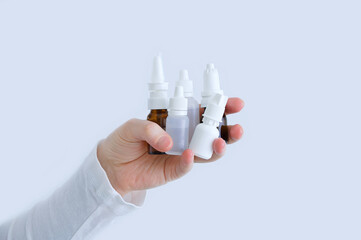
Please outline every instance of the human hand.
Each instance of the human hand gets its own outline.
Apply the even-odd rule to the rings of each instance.
[[[131,119],[118,128],[99,144],[97,150],[99,162],[107,174],[108,178],[115,190],[123,196],[131,191],[147,189],[162,185],[170,181],[176,180],[190,171],[194,162],[202,163],[214,161],[223,156],[226,148],[226,144],[224,140],[220,138],[215,139],[213,143],[213,154],[211,159],[207,160],[195,157],[190,149],[185,150],[181,156],[169,155],[152,155],[148,154],[147,143],[159,151],[165,152],[171,149],[173,144],[171,137],[159,126],[156,123],[145,120],[135,119]],[[238,98],[229,98],[225,110],[225,114],[231,114],[239,112],[244,107],[244,102]],[[243,130],[241,126],[237,124],[232,126],[228,124],[229,139],[228,145],[239,140],[243,134]]]

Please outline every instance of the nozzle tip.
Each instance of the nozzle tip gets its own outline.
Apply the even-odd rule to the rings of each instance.
[[[185,69],[181,70],[180,73],[179,80],[182,81],[189,81],[189,75],[187,70]]]
[[[153,60],[154,64],[154,65],[158,63],[159,61],[161,64],[162,60],[162,57],[160,53],[156,55],[155,55]]]
[[[160,53],[154,57],[153,64],[152,82],[164,82],[164,77],[163,68],[162,59]]]
[[[214,69],[215,67],[213,63],[208,63],[206,67],[206,68],[210,70],[210,69]]]

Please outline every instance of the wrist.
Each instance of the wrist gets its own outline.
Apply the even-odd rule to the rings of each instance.
[[[126,191],[122,188],[120,183],[118,179],[117,180],[116,168],[122,167],[120,166],[116,167],[112,162],[107,153],[105,140],[103,140],[98,144],[97,149],[97,157],[100,164],[104,171],[105,171],[109,181],[114,189],[123,197],[130,191]]]

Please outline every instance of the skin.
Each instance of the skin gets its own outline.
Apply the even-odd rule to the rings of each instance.
[[[177,179],[183,176],[191,170],[194,162],[199,163],[205,163],[215,161],[224,155],[226,148],[226,144],[224,140],[220,138],[215,139],[213,143],[213,154],[211,159],[205,160],[194,156],[193,152],[189,149],[185,150],[181,156],[165,155],[148,155],[147,144],[149,144],[159,151],[165,152],[171,149],[173,144],[171,137],[160,127],[155,123],[145,120],[135,119],[131,119],[119,127],[98,145],[98,158],[101,165],[105,171],[114,189],[123,196],[132,191],[139,190],[143,190],[156,187]],[[238,113],[244,106],[244,102],[238,98],[229,98],[226,106],[225,113],[230,114]],[[243,135],[243,129],[239,124],[228,126],[230,140],[228,144],[236,143]]]

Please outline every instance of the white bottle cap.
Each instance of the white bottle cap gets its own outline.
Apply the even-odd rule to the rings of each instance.
[[[212,97],[211,97],[209,101],[206,109],[204,114],[203,115],[203,122],[206,123],[206,121],[217,123],[216,124],[217,127],[220,121],[221,123],[225,108],[226,104],[228,99],[228,97],[218,93],[217,93]]]
[[[183,87],[181,86],[176,86],[174,97],[170,99],[169,104],[168,115],[173,115],[186,116],[187,114],[187,109],[188,99],[184,97]]]
[[[207,107],[209,101],[212,96],[217,93],[222,94],[223,94],[223,90],[221,90],[220,86],[219,75],[217,70],[214,66],[214,64],[209,63],[211,64],[207,64],[206,70],[204,71],[203,80],[203,89],[202,94],[201,107]]]
[[[151,81],[148,84],[148,89],[150,94],[148,101],[148,109],[167,109],[168,105],[168,82],[165,82],[164,74],[163,70],[162,59],[160,54],[158,54],[158,55],[154,57],[153,64],[153,69]]]
[[[179,79],[176,83],[177,86],[183,86],[184,92],[185,97],[192,97],[193,95],[193,81],[190,80],[189,77],[188,71],[184,69],[180,71]]]

